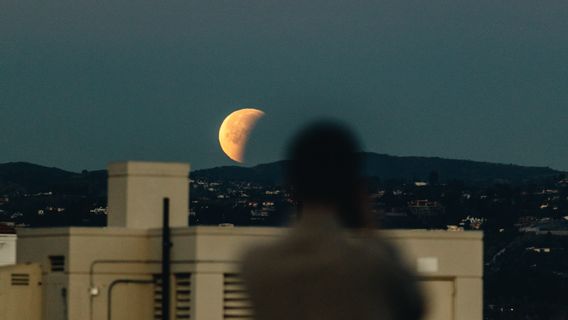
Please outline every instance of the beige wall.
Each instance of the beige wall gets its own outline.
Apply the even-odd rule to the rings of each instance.
[[[65,320],[67,302],[65,294],[68,286],[68,279],[64,273],[51,273],[49,256],[63,256],[68,257],[69,247],[69,238],[65,232],[63,232],[64,228],[56,228],[52,229],[43,229],[47,231],[36,233],[34,229],[17,229],[18,235],[26,235],[18,239],[17,246],[17,264],[36,263],[40,266],[42,273],[42,306],[39,307],[42,311],[42,319],[57,320]],[[67,269],[68,259],[65,259],[65,269]]]
[[[10,234],[0,234],[0,266],[9,265],[15,264],[16,260],[16,239],[17,239],[16,235]]]
[[[152,280],[152,274],[159,273],[159,251],[155,257],[149,252],[148,231],[144,230],[117,228],[50,228],[48,229],[18,229],[21,238],[18,244],[18,263],[37,262],[42,266],[44,286],[43,290],[44,300],[43,312],[45,320],[74,319],[107,319],[107,293],[114,280]],[[113,301],[117,300],[114,305],[118,307],[132,302],[136,295],[129,294],[123,297],[121,292],[132,287],[139,288],[143,297],[149,296],[141,292],[151,290],[151,285],[136,285],[118,284],[113,290],[118,290],[117,294],[113,294]],[[65,259],[65,268],[63,272],[51,272],[49,255],[63,255]],[[147,314],[141,309],[135,309],[130,315],[141,317]],[[91,288],[100,292],[97,296],[91,295]],[[124,303],[120,302],[122,298],[126,299]]]
[[[18,265],[0,267],[0,319],[35,320],[41,320],[42,279],[40,266],[36,264],[24,264]]]
[[[113,163],[108,166],[108,225],[112,227],[121,227],[145,229],[152,228],[158,228],[162,226],[162,204],[165,197],[170,198],[170,225],[183,227],[188,225],[189,168],[189,164],[181,163],[139,162],[130,161]]]
[[[482,320],[482,285],[483,251],[482,232],[457,232],[414,230],[391,230],[382,232],[382,235],[392,241],[401,251],[404,260],[418,272],[427,295],[429,314],[427,320],[447,319],[464,320]],[[273,241],[287,232],[285,228],[239,228],[199,227],[198,228],[180,229],[174,231],[174,238],[185,244],[190,238],[194,247],[190,250],[198,263],[194,266],[199,280],[209,283],[209,287],[217,293],[224,274],[238,272],[238,260],[244,250],[252,246]],[[211,315],[201,319],[220,319],[217,314],[222,308],[212,302],[217,300],[201,298],[197,281],[194,309],[201,314]],[[174,247],[174,253],[185,258],[182,247]],[[204,278],[199,273],[206,273],[208,277]]]
[[[161,249],[161,229],[144,230],[117,228],[56,228],[52,229],[31,229],[19,230],[18,263],[37,262],[42,266],[44,283],[44,320],[63,319],[64,312],[71,319],[83,319],[98,320],[108,319],[108,294],[112,285],[112,319],[152,319],[154,285],[149,283],[160,271]],[[482,320],[482,234],[478,232],[459,232],[398,230],[382,232],[384,236],[390,239],[400,248],[407,263],[418,270],[428,296],[430,313],[428,320]],[[255,245],[276,240],[289,230],[282,228],[253,228],[186,227],[172,229],[172,280],[177,273],[191,274],[191,307],[192,319],[207,320],[224,320],[224,290],[228,276],[239,272],[239,259],[243,251]],[[61,273],[50,272],[48,254],[64,254],[66,258],[66,270]],[[64,287],[67,293],[66,304],[62,302],[61,291]],[[131,308],[138,303],[141,308]],[[246,312],[239,309],[230,312]]]

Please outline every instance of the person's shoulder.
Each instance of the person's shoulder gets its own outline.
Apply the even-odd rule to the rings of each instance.
[[[244,275],[258,274],[268,268],[272,267],[277,260],[280,255],[282,244],[282,240],[278,240],[269,244],[262,244],[256,245],[250,248],[245,251],[241,258],[241,268]]]
[[[385,269],[387,266],[396,267],[394,266],[404,264],[395,245],[388,240],[378,235],[366,235],[354,237],[351,243],[353,250],[359,257],[361,263],[365,263],[372,266],[381,266],[381,269]]]

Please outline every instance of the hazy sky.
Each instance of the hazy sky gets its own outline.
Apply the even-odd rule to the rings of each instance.
[[[568,170],[568,1],[502,0],[437,1],[405,0],[374,1],[296,0],[161,1],[149,0],[70,0],[60,1],[0,0],[0,162],[26,161],[74,170],[104,168],[108,161],[130,159],[189,161],[195,169],[233,163],[218,149],[217,130],[225,115],[240,107],[259,108],[267,112],[250,139],[250,164],[280,159],[284,143],[299,125],[320,116],[337,117],[356,127],[369,151],[401,155],[421,155],[545,166]]]

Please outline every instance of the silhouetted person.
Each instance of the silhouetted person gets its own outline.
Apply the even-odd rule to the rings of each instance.
[[[320,122],[306,128],[293,140],[288,152],[287,179],[297,205],[299,220],[286,236],[279,240],[252,250],[245,256],[242,271],[254,308],[256,320],[373,319],[420,319],[423,312],[422,298],[412,274],[399,260],[394,251],[385,241],[371,231],[370,219],[366,204],[366,191],[362,176],[361,156],[357,140],[347,128],[331,122]]]

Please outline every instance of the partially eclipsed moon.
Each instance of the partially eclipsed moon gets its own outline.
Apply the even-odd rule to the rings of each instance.
[[[244,153],[249,136],[257,121],[265,114],[262,110],[248,108],[235,111],[226,117],[221,125],[219,132],[219,141],[222,149],[227,156],[233,160],[242,163],[244,160]]]

